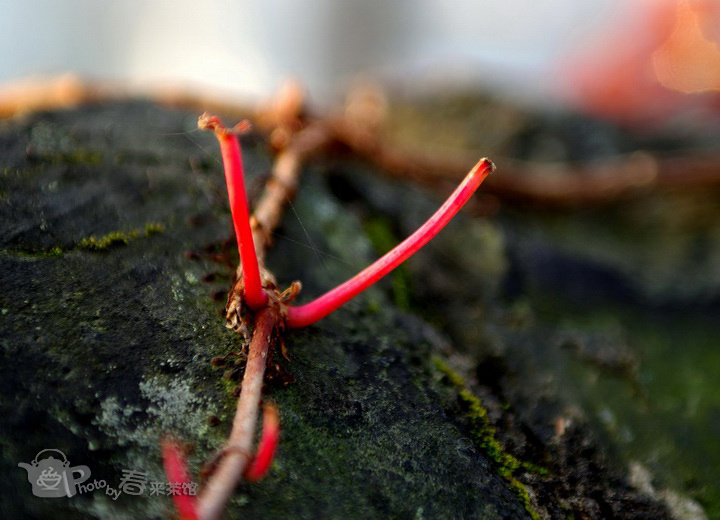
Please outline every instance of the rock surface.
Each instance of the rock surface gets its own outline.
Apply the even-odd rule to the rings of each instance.
[[[134,101],[32,116],[0,125],[0,304],[2,473],[5,486],[0,501],[5,518],[168,518],[170,498],[150,495],[150,481],[165,482],[159,460],[159,439],[168,432],[194,446],[193,473],[223,444],[232,416],[238,371],[232,355],[225,367],[213,367],[211,359],[240,349],[240,337],[225,329],[220,314],[234,263],[229,215],[213,136],[194,131],[197,115]],[[476,519],[573,518],[666,518],[665,505],[630,485],[623,470],[591,431],[582,411],[569,411],[544,370],[533,373],[537,346],[518,356],[519,351],[540,336],[557,342],[561,331],[522,321],[533,314],[506,302],[517,254],[527,245],[494,222],[464,216],[407,267],[318,324],[286,336],[291,362],[279,357],[266,393],[281,409],[282,443],[269,477],[257,484],[240,486],[228,512],[228,518],[461,518]],[[355,273],[434,210],[437,201],[426,193],[379,177],[358,163],[330,161],[307,168],[298,197],[289,210],[267,263],[284,283],[303,280],[303,299],[316,295]],[[35,498],[19,462],[29,463],[41,449],[61,449],[73,465],[87,465],[95,478],[118,490],[126,470],[142,472],[148,484],[139,497],[125,491],[115,500],[101,489],[59,499]],[[260,138],[247,136],[244,148],[250,186],[260,186],[271,161]],[[560,338],[591,359],[603,359],[590,339]],[[608,362],[632,371],[633,359],[623,351],[607,353]]]

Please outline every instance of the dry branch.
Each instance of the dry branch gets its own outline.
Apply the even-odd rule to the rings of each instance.
[[[253,442],[258,415],[258,407],[261,397],[265,369],[271,343],[274,339],[275,333],[280,321],[280,316],[276,308],[266,307],[258,312],[255,321],[255,327],[250,345],[246,367],[242,382],[242,391],[238,401],[232,430],[219,465],[207,483],[198,501],[198,517],[202,520],[211,520],[220,518],[237,484],[241,479],[252,457],[253,449]]]

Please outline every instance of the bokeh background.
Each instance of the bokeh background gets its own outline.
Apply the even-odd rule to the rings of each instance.
[[[168,86],[223,93],[241,102],[269,97],[289,77],[306,87],[314,107],[335,107],[356,81],[370,79],[390,88],[424,94],[423,102],[404,100],[389,109],[392,142],[447,154],[482,151],[496,158],[502,167],[574,181],[588,172],[578,165],[600,164],[599,173],[615,174],[630,163],[658,168],[666,158],[701,157],[705,190],[684,186],[680,174],[671,189],[643,192],[637,197],[584,205],[526,207],[516,201],[483,199],[505,270],[491,301],[498,308],[506,304],[523,338],[516,350],[472,352],[480,358],[489,354],[528,359],[531,369],[546,372],[554,392],[584,411],[619,451],[636,484],[690,509],[700,504],[708,513],[692,509],[684,519],[720,516],[720,386],[720,330],[715,323],[720,300],[720,208],[716,179],[720,178],[720,3],[716,0],[515,0],[511,2],[459,0],[305,0],[211,0],[66,0],[62,2],[0,0],[0,83],[7,85],[71,73],[82,79],[117,82],[140,90]],[[487,347],[492,330],[485,326],[478,337],[460,330],[453,340],[469,334],[466,343]],[[456,90],[478,93],[477,97],[443,98]],[[552,166],[542,171],[533,167],[542,162]]]
[[[634,119],[662,113],[677,105],[698,104],[698,99],[679,101],[673,93],[702,92],[720,87],[720,52],[717,47],[720,14],[717,2],[710,0],[604,0],[537,2],[519,0],[512,2],[455,0],[381,1],[350,1],[314,0],[300,3],[287,0],[249,1],[214,0],[200,3],[189,0],[160,0],[153,2],[72,0],[61,2],[3,0],[0,4],[0,82],[72,72],[84,78],[111,79],[138,86],[176,85],[212,88],[248,98],[268,95],[290,76],[304,84],[318,104],[331,103],[359,76],[419,87],[446,83],[478,85],[540,105],[555,104],[577,106],[617,118]]]
[[[358,74],[410,82],[441,77],[476,81],[531,97],[551,93],[557,88],[556,67],[573,49],[602,28],[628,16],[631,2],[605,0],[536,2],[528,0],[510,2],[454,0],[385,1],[281,0],[252,1],[132,0],[101,1],[71,0],[60,2],[2,0],[0,23],[0,81],[73,72],[83,77],[124,80],[141,83],[180,82],[220,88],[243,95],[260,96],[270,93],[290,75],[299,79],[319,101],[340,93]]]

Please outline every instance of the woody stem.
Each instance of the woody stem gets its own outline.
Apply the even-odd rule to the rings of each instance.
[[[217,469],[209,480],[198,501],[198,516],[200,520],[214,520],[220,518],[235,487],[242,477],[250,460],[253,449],[253,441],[258,414],[258,403],[260,402],[265,368],[270,344],[273,338],[275,328],[280,322],[280,314],[272,307],[265,307],[256,314],[254,334],[250,343],[245,373],[242,382],[242,390],[238,402],[231,432],[226,447],[226,451]]]

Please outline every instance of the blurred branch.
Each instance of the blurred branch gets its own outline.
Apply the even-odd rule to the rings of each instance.
[[[490,177],[484,186],[484,192],[505,200],[538,205],[570,208],[590,204],[604,204],[620,198],[660,189],[696,189],[720,186],[720,155],[702,155],[698,154],[664,157],[640,151],[610,159],[579,164],[556,163],[541,164],[501,158],[496,161],[502,174]],[[379,107],[384,103],[362,91],[360,100],[350,99],[347,110],[343,116],[327,120],[336,141],[388,173],[438,188],[457,183],[465,174],[474,157],[457,155],[441,157],[424,152],[398,149],[382,140],[380,130],[384,113]],[[375,114],[368,119],[367,113]]]
[[[381,130],[386,110],[385,99],[377,89],[367,88],[351,93],[343,114],[314,118],[304,113],[302,90],[292,83],[268,105],[255,107],[240,105],[229,96],[168,86],[130,88],[111,83],[85,82],[70,74],[51,79],[26,81],[0,88],[0,118],[16,116],[27,112],[70,107],[112,99],[147,98],[168,106],[219,113],[252,119],[260,131],[269,134],[271,142],[278,152],[271,181],[256,209],[258,244],[266,245],[268,235],[266,231],[276,226],[280,212],[276,211],[296,189],[296,171],[303,160],[333,144],[347,149],[390,174],[442,190],[462,179],[477,155],[437,157],[426,152],[399,149],[381,140]],[[667,189],[700,189],[720,186],[720,154],[664,156],[645,152],[636,153],[584,164],[539,164],[501,158],[495,161],[502,175],[492,176],[485,184],[485,192],[507,201],[570,209],[589,204],[605,204],[621,198]]]
[[[610,159],[577,165],[560,163],[540,164],[500,158],[497,162],[501,175],[492,176],[485,184],[484,193],[492,194],[504,200],[548,206],[573,207],[589,204],[609,203],[619,198],[647,193],[653,190],[681,189],[694,189],[720,187],[720,155],[683,155],[672,157],[663,157],[645,152],[636,152]],[[334,125],[338,141],[349,147],[352,151],[390,174],[422,183],[431,187],[445,187],[462,179],[472,158],[455,156],[439,157],[394,149],[372,137],[356,131],[340,120]]]

